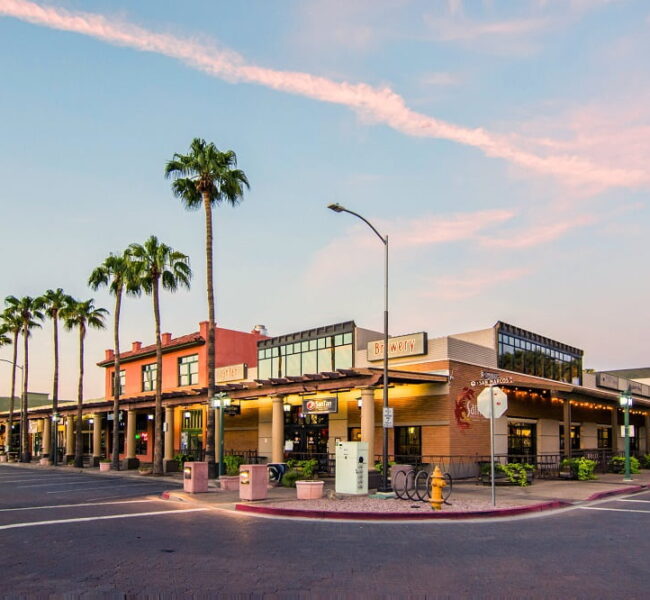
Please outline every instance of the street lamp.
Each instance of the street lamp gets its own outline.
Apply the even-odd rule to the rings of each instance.
[[[384,288],[384,342],[383,365],[383,438],[382,461],[382,479],[381,486],[378,491],[383,492],[391,491],[388,485],[388,429],[386,426],[386,420],[388,413],[388,251],[389,247],[388,242],[388,235],[382,236],[374,226],[369,221],[359,214],[344,207],[337,203],[328,205],[329,209],[337,213],[346,212],[360,219],[368,225],[381,241],[384,245],[385,249]]]
[[[625,447],[625,472],[624,481],[631,481],[630,452],[629,412],[633,402],[629,387],[628,390],[621,393],[619,400],[620,406],[624,408]]]
[[[218,460],[217,478],[221,478],[221,475],[225,474],[224,463],[224,409],[231,405],[231,399],[226,392],[215,393],[211,400],[212,409],[219,409],[218,417],[219,437]]]
[[[6,359],[0,359],[0,361],[10,364],[17,368],[21,370],[21,391],[24,387],[24,367],[10,360]],[[13,413],[11,426],[8,430],[5,441],[5,451],[11,451],[11,442],[13,430]],[[15,393],[14,395],[11,400],[15,400]]]

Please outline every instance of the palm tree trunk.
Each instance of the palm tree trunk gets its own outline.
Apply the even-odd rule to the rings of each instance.
[[[216,353],[215,334],[215,308],[213,284],[213,235],[211,202],[210,195],[206,192],[202,192],[206,221],[206,252],[208,319],[207,362],[208,375],[207,396],[207,408],[205,454],[205,459],[208,463],[209,477],[221,475],[216,472],[215,461],[215,414],[211,407],[211,400],[215,393],[215,357]]]
[[[114,395],[113,407],[112,458],[112,470],[119,470],[119,404],[121,391],[120,386],[120,356],[119,333],[119,325],[122,295],[122,285],[116,291],[116,298],[114,318]]]
[[[83,418],[83,387],[84,365],[84,347],[85,325],[80,323],[79,356],[79,371],[78,394],[78,398],[76,422],[76,429],[75,452],[74,466],[78,468],[83,468],[83,442],[82,438]]]
[[[23,328],[24,346],[23,383],[21,410],[21,429],[20,433],[21,443],[21,462],[31,462],[31,454],[29,444],[28,421],[27,413],[28,403],[28,346],[29,332],[26,326]]]
[[[163,453],[162,416],[162,353],[160,319],[159,292],[159,282],[156,278],[153,283],[153,288],[152,292],[155,324],[156,364],[155,414],[154,433],[154,454],[153,475],[163,475]]]
[[[11,392],[10,405],[7,429],[8,433],[8,437],[5,445],[8,452],[13,451],[13,420],[15,405],[15,386],[16,378],[17,360],[18,348],[19,330],[14,330],[13,349],[13,360],[12,369]]]
[[[58,326],[58,311],[54,311],[52,315],[53,323],[54,366],[52,403],[52,416],[57,415],[58,407],[59,370]],[[51,437],[51,448],[43,450],[47,453],[55,466],[57,463],[57,445],[58,427],[57,422],[53,421],[46,421],[45,427],[52,427],[53,431]]]

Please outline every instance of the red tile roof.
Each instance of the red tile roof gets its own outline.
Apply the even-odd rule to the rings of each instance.
[[[162,345],[163,353],[175,348],[194,344],[199,345],[206,343],[204,339],[198,332],[197,332],[171,339],[168,343]],[[133,360],[137,357],[155,353],[156,348],[155,344],[142,347],[136,351],[120,352],[120,362]],[[97,363],[98,366],[105,367],[114,364],[114,359],[106,359]]]

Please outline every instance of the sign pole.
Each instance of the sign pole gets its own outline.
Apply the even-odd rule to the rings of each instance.
[[[496,506],[495,482],[494,445],[494,387],[491,383],[490,388],[490,461],[491,483],[491,495],[492,505]]]

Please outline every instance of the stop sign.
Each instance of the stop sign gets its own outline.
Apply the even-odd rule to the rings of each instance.
[[[507,395],[500,388],[496,386],[492,388],[494,408],[494,418],[499,418],[506,412],[508,404],[507,401]],[[486,386],[480,393],[477,398],[477,407],[482,416],[489,418],[491,417],[491,407],[490,388]]]

